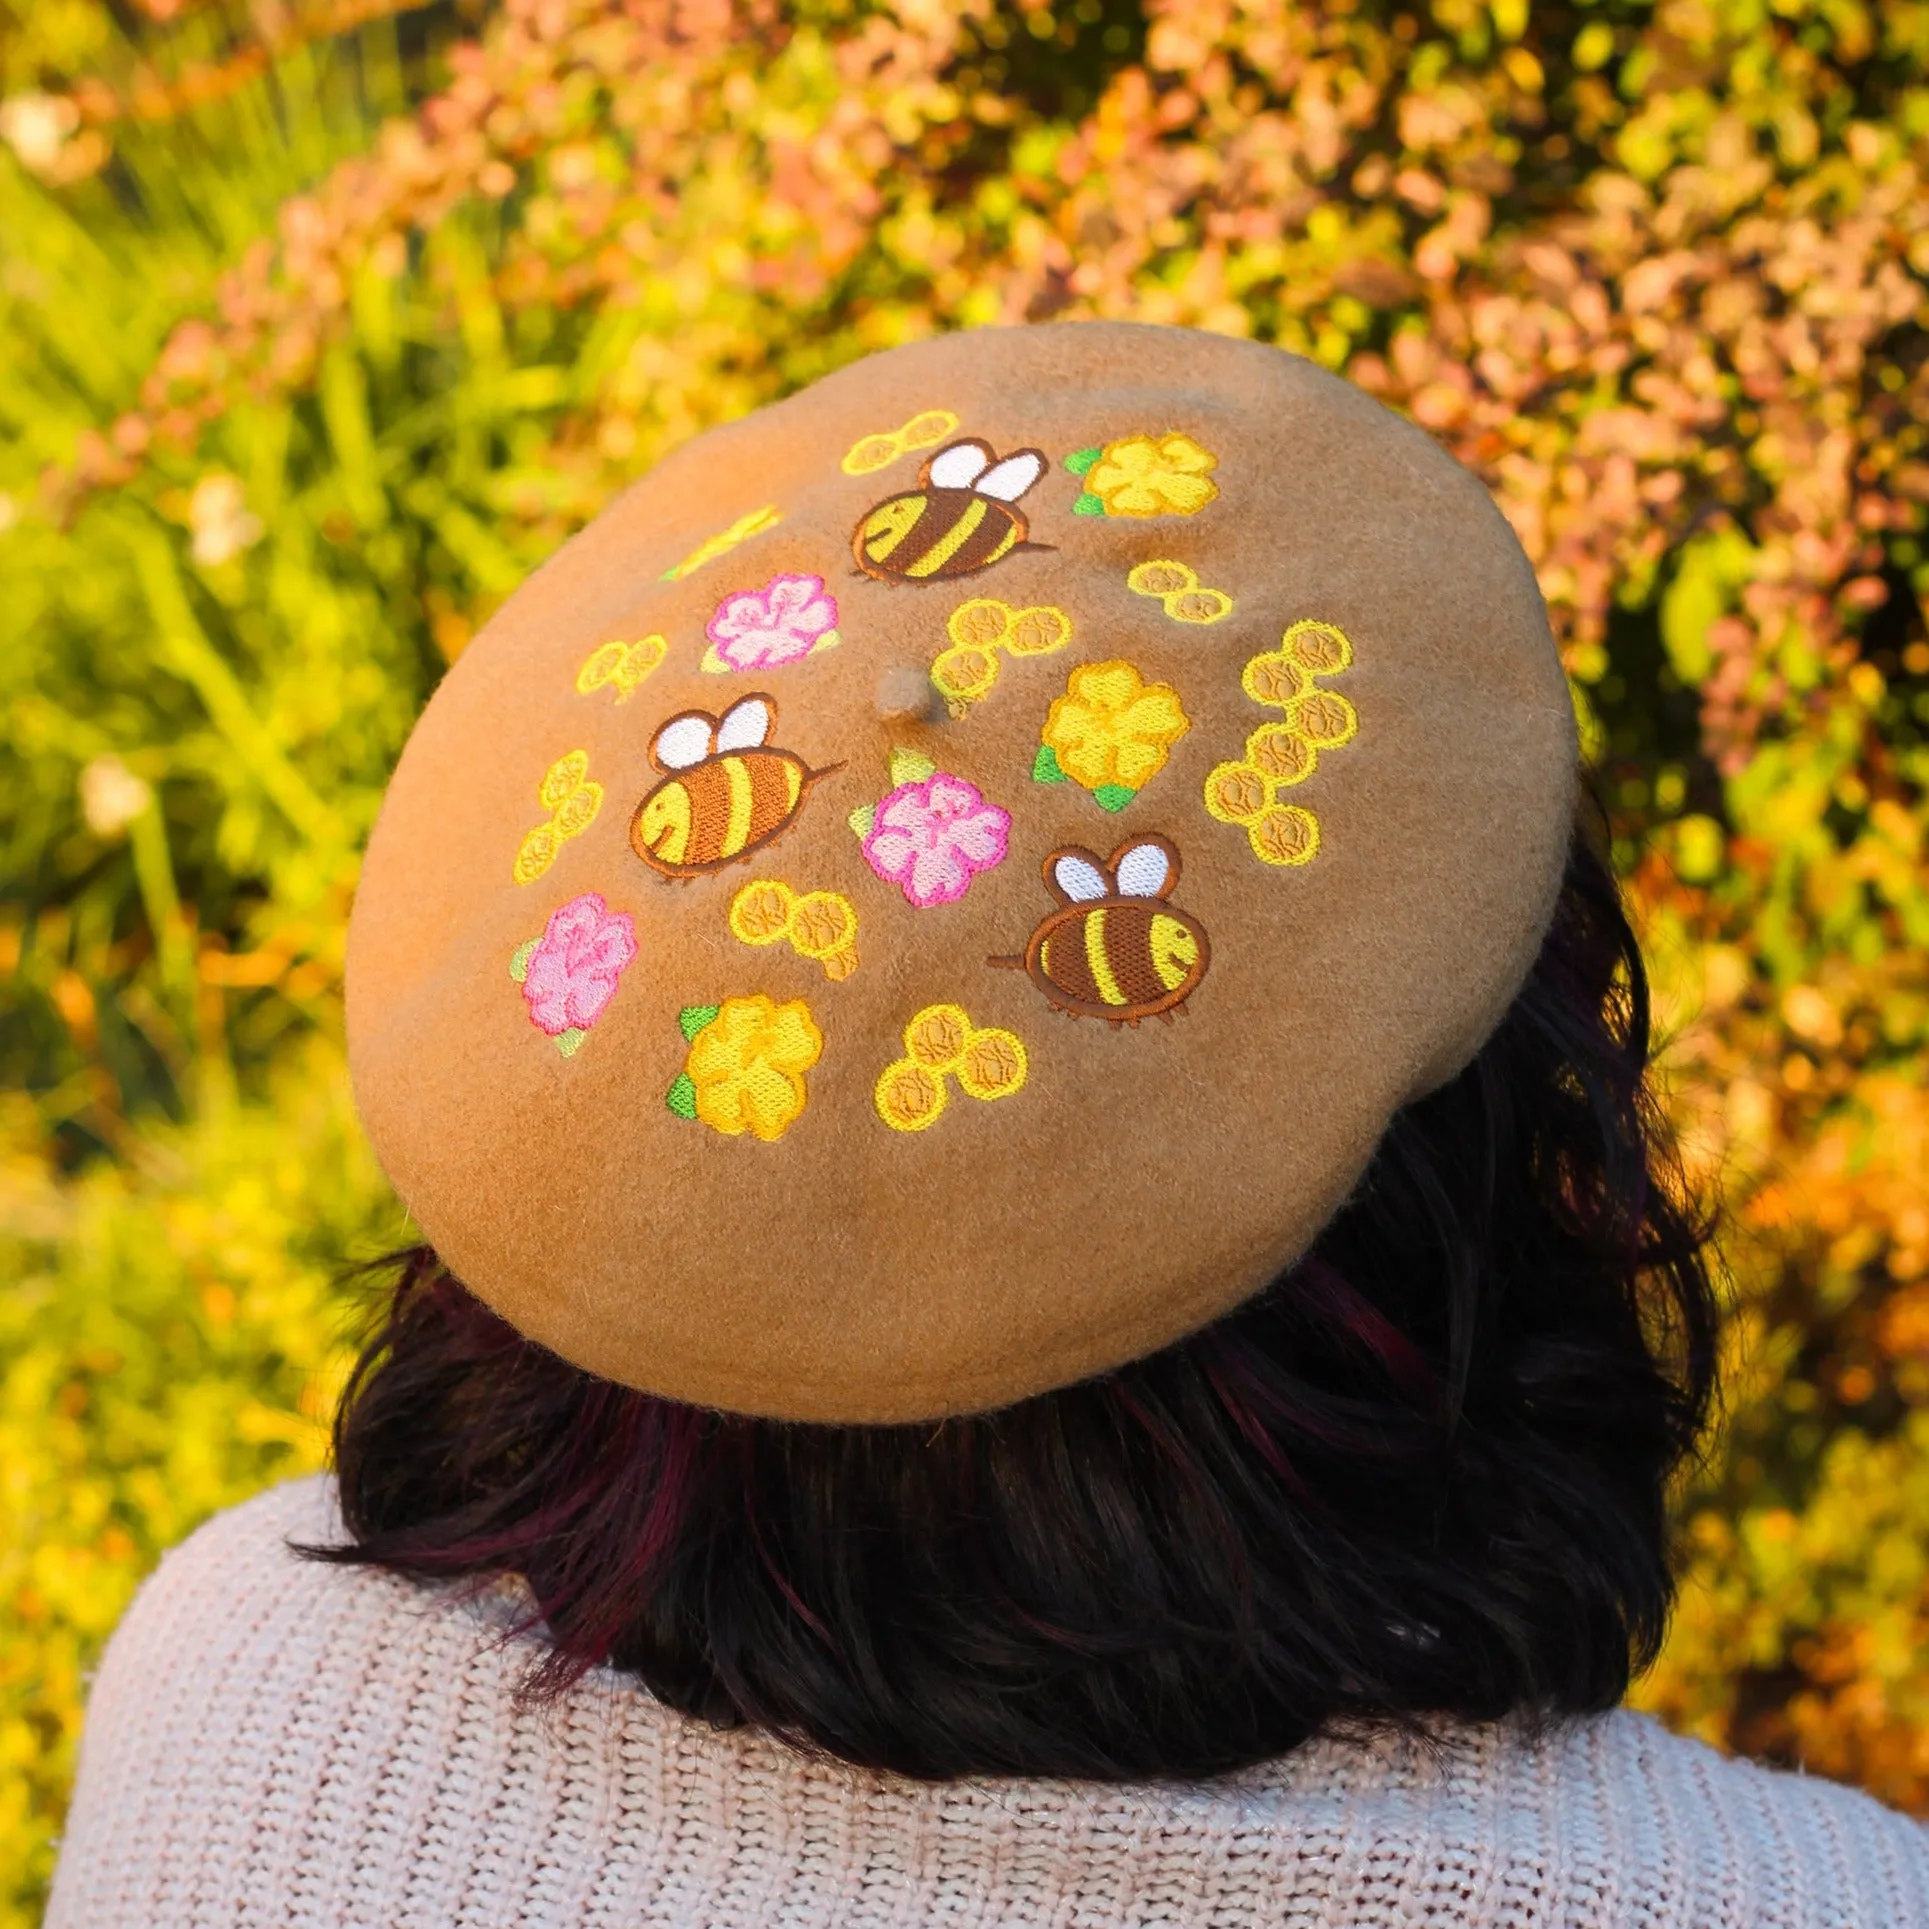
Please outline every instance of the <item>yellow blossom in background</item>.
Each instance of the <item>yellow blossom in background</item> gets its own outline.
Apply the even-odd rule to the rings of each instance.
[[[1218,459],[1187,434],[1175,432],[1157,438],[1138,434],[1108,444],[1085,477],[1085,488],[1103,503],[1108,516],[1149,517],[1170,514],[1193,515],[1216,497],[1219,489],[1210,476]]]
[[[802,999],[778,1004],[762,993],[726,999],[692,1042],[684,1070],[694,1086],[696,1116],[719,1132],[733,1136],[748,1132],[763,1141],[775,1141],[802,1114],[807,1097],[804,1073],[818,1062],[823,1038]]]
[[[1176,689],[1162,683],[1145,683],[1135,666],[1121,660],[1081,666],[1071,673],[1066,694],[1053,701],[1041,735],[1063,775],[1094,792],[1111,785],[1137,792],[1164,767],[1170,746],[1190,728]]]

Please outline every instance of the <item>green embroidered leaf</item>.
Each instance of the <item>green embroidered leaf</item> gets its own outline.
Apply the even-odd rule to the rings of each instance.
[[[509,975],[514,982],[520,984],[525,981],[529,959],[540,944],[542,940],[538,937],[530,939],[520,946],[513,955],[509,967]]]
[[[1060,783],[1066,781],[1065,775],[1051,746],[1041,745],[1034,760],[1032,775],[1035,781],[1046,783]]]
[[[937,767],[933,760],[919,752],[902,748],[893,748],[890,759],[890,775],[893,789],[909,783],[921,782],[933,775]]]
[[[868,836],[874,826],[876,817],[876,805],[864,805],[851,812],[847,821],[855,834],[861,838]]]
[[[692,1080],[687,1073],[680,1073],[666,1094],[666,1105],[677,1116],[690,1120],[696,1119],[696,1089]]]
[[[587,1035],[586,1029],[578,1027],[570,1027],[556,1037],[556,1042],[560,1052],[565,1059],[573,1057]]]
[[[1107,784],[1097,788],[1092,794],[1097,802],[1109,812],[1116,812],[1124,808],[1136,796],[1136,791],[1123,785]]]
[[[1098,460],[1102,452],[1101,447],[1093,447],[1077,451],[1065,458],[1064,467],[1073,474],[1083,477]]]
[[[1107,512],[1101,498],[1089,492],[1084,492],[1073,503],[1073,513],[1083,515],[1103,515]]]
[[[679,1027],[687,1043],[693,1041],[699,1032],[714,1020],[720,1012],[720,1005],[685,1007],[679,1014]]]

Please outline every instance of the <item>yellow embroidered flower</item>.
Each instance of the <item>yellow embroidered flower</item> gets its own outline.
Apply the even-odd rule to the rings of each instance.
[[[1176,691],[1168,685],[1144,682],[1136,669],[1124,660],[1078,666],[1070,675],[1066,694],[1053,701],[1041,737],[1061,773],[1094,793],[1114,787],[1135,793],[1165,766],[1169,747],[1190,727]]]
[[[720,1132],[733,1136],[748,1132],[766,1142],[778,1139],[803,1111],[807,1095],[803,1074],[819,1060],[823,1039],[802,999],[778,1004],[762,993],[725,999],[714,1017],[694,1035],[684,1070],[693,1088],[694,1116]]]
[[[1084,478],[1086,490],[1101,500],[1108,515],[1134,517],[1196,513],[1218,495],[1217,485],[1209,477],[1218,459],[1189,436],[1175,431],[1157,438],[1146,435],[1127,436],[1107,446]]]

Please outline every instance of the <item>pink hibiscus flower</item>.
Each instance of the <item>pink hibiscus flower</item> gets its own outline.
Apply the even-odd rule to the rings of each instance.
[[[925,908],[961,899],[976,873],[994,867],[1005,858],[1011,821],[1008,811],[987,803],[972,783],[941,771],[919,781],[902,784],[881,801],[862,844],[865,856],[879,878],[898,884],[911,905]]]
[[[522,987],[532,1021],[551,1037],[590,1027],[605,1008],[638,948],[630,915],[610,912],[602,896],[593,892],[578,896],[552,913],[542,936],[526,959]]]
[[[723,598],[705,629],[714,647],[704,667],[745,672],[782,665],[835,642],[838,609],[821,576],[813,574],[778,574],[759,591],[741,591]]]

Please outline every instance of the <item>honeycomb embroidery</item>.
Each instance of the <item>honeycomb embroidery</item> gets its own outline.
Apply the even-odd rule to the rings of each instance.
[[[777,1141],[804,1112],[808,1096],[805,1075],[821,1056],[823,1037],[803,1000],[779,1003],[760,993],[723,999],[719,1005],[685,1007],[677,1021],[688,1047],[684,1068],[666,1093],[667,1108],[679,1117],[699,1121],[727,1136],[749,1135],[765,1143]]]
[[[667,641],[661,634],[654,634],[633,643],[614,641],[602,645],[587,658],[578,673],[574,686],[579,694],[590,695],[607,687],[616,691],[615,701],[621,705],[661,665],[667,653]]]
[[[934,446],[954,434],[959,426],[959,418],[948,410],[927,410],[915,415],[898,430],[876,433],[861,437],[842,457],[840,467],[844,474],[852,476],[868,475],[887,467],[908,452]]]
[[[1074,782],[1085,788],[1102,808],[1114,813],[1124,808],[1165,765],[1171,746],[1191,727],[1175,688],[1164,683],[1146,683],[1132,663],[1116,660],[1073,668],[1065,694],[1054,701],[1046,719],[1031,773],[1037,782]]]
[[[1166,615],[1174,621],[1200,625],[1218,622],[1233,612],[1233,599],[1226,592],[1202,586],[1196,572],[1184,563],[1161,559],[1140,563],[1127,573],[1127,586],[1132,592],[1159,600]]]
[[[562,844],[588,828],[600,809],[604,794],[602,786],[587,779],[588,754],[580,749],[566,754],[550,767],[538,788],[539,801],[551,813],[548,819],[525,834],[512,870],[516,884],[529,884],[547,872]]]
[[[1014,607],[996,599],[974,598],[956,607],[945,625],[951,643],[932,663],[931,678],[955,719],[965,715],[970,704],[984,699],[996,685],[1000,668],[1000,653],[1014,657],[1042,656],[1060,650],[1072,637],[1070,615],[1055,606]]]
[[[615,993],[623,973],[639,949],[630,914],[611,912],[601,895],[593,892],[578,896],[552,913],[542,934],[523,943],[511,957],[510,978],[521,987],[532,1024],[552,1038],[565,1059],[573,1056]]]
[[[730,903],[727,922],[734,936],[750,946],[764,946],[787,940],[800,955],[821,964],[828,979],[840,982],[857,969],[857,914],[849,900],[836,892],[818,891],[799,894],[781,880],[755,880],[742,887]]]
[[[1282,710],[1282,721],[1262,725],[1248,737],[1243,758],[1217,765],[1204,780],[1204,803],[1215,820],[1245,828],[1254,855],[1270,866],[1297,866],[1310,862],[1319,852],[1321,837],[1317,816],[1305,807],[1281,802],[1279,794],[1305,781],[1316,771],[1321,753],[1340,749],[1358,733],[1358,715],[1348,698],[1320,686],[1315,679],[1344,672],[1353,662],[1353,646],[1345,633],[1333,624],[1307,619],[1287,628],[1277,649],[1253,657],[1242,672],[1241,687],[1255,702]]]
[[[960,1005],[945,1003],[928,1006],[913,1017],[902,1034],[906,1055],[886,1066],[874,1086],[874,1105],[880,1119],[895,1131],[918,1132],[935,1123],[947,1107],[951,1077],[970,1098],[992,1102],[1021,1090],[1029,1074],[1024,1043],[1010,1030],[976,1027]]]
[[[745,542],[777,525],[783,518],[774,505],[766,505],[745,515],[702,544],[681,561],[662,573],[661,581],[677,581],[689,576],[709,562],[729,552]]]

